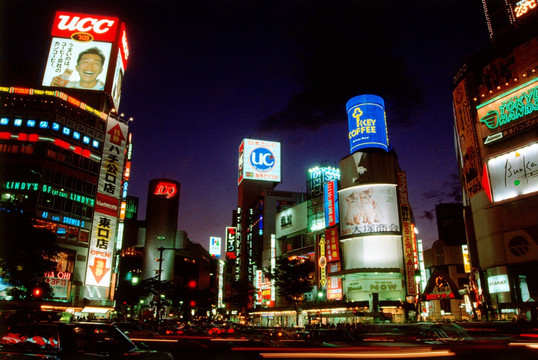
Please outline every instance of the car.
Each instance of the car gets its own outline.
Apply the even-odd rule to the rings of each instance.
[[[64,323],[58,322],[36,322],[32,323],[23,323],[12,326],[0,336],[0,358],[5,359],[15,358],[20,359],[33,359],[40,358],[54,360],[69,360],[74,359],[81,360],[106,358],[140,360],[173,360],[171,353],[139,348],[120,330],[112,324],[89,322]]]
[[[112,323],[121,330],[125,334],[131,339],[136,338],[152,338],[158,333],[154,331],[150,330],[146,330],[141,327],[138,323],[134,322],[116,322]]]

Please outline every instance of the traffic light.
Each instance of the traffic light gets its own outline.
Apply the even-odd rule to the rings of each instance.
[[[35,287],[32,291],[32,296],[37,299],[41,299],[43,292],[41,288],[39,287]]]

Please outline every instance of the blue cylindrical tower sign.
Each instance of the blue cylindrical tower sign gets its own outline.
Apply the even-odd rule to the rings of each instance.
[[[370,148],[381,148],[388,152],[388,138],[384,102],[381,97],[374,95],[367,94],[354,97],[349,100],[346,105],[346,109],[348,116],[350,150],[351,154],[361,149]]]

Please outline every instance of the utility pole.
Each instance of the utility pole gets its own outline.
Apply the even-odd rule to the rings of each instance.
[[[178,250],[180,249],[172,248],[159,247],[155,249],[159,251],[159,258],[155,260],[157,260],[159,264],[158,275],[158,288],[157,307],[156,311],[157,315],[157,326],[159,329],[161,318],[161,305],[162,283],[162,272],[163,252],[166,250]]]

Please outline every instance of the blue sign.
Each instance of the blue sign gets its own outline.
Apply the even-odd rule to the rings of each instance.
[[[253,150],[250,156],[250,162],[254,169],[261,172],[265,172],[269,171],[274,167],[275,163],[275,157],[271,151],[266,148],[261,147]]]
[[[361,149],[370,148],[381,148],[388,152],[388,138],[385,113],[384,102],[381,97],[374,95],[360,95],[349,100],[346,105],[346,109],[348,116],[350,151],[351,154]]]

